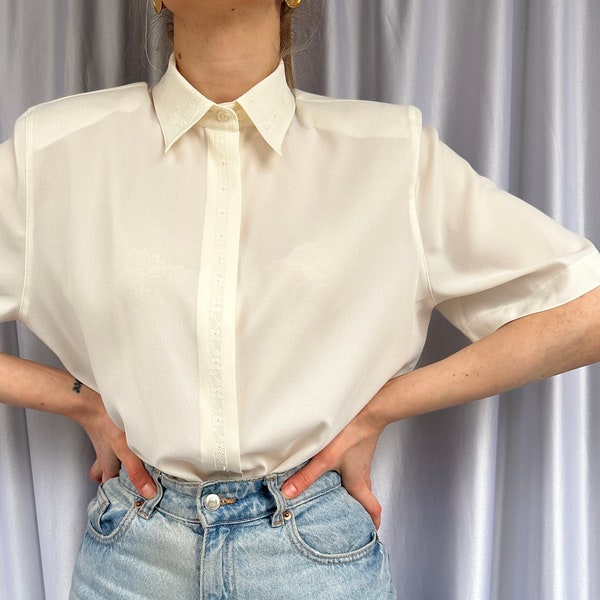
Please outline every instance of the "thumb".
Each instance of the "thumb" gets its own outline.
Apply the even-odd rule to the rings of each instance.
[[[281,488],[282,493],[286,498],[291,499],[296,497],[306,490],[309,486],[330,469],[318,454],[304,466],[304,467],[294,474],[285,482]]]
[[[157,493],[156,485],[153,479],[145,468],[143,462],[131,451],[129,449],[125,456],[120,457],[122,464],[126,471],[130,480],[139,493],[145,498],[151,498]]]

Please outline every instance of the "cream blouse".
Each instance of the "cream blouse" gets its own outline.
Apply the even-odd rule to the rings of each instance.
[[[297,466],[326,445],[390,378],[413,369],[423,347],[431,311],[435,306],[473,341],[484,336],[510,320],[572,300],[600,284],[600,258],[593,246],[526,204],[501,191],[440,142],[434,129],[422,129],[419,112],[412,107],[333,99],[288,90],[282,66],[233,103],[216,105],[197,92],[178,72],[172,57],[166,75],[154,89],[138,84],[70,97],[35,107],[17,121],[14,138],[0,146],[0,320],[20,319],[55,351],[71,374],[102,394],[111,417],[126,431],[131,448],[144,460],[173,475],[191,480],[261,475]]]

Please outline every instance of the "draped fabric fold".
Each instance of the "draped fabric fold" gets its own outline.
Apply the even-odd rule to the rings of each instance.
[[[423,111],[424,122],[438,128],[441,138],[482,173],[570,228],[600,245],[600,219],[595,196],[600,188],[600,131],[596,106],[600,82],[600,4],[595,0],[402,0],[306,0],[298,10],[301,39],[311,37],[311,43],[296,56],[296,85],[306,90],[336,96],[414,104]],[[398,597],[414,600],[520,600],[524,598],[592,600],[600,596],[600,485],[600,439],[595,430],[600,420],[600,367],[593,366],[460,408],[434,413],[392,425],[383,433],[374,467],[374,485],[384,508],[381,536],[389,547]],[[166,64],[163,23],[142,0],[78,2],[71,0],[0,1],[0,142],[11,137],[14,120],[29,106],[69,94],[146,79],[155,84]],[[94,455],[81,429],[58,417],[0,406],[0,597],[15,600],[63,600],[68,597],[70,573],[85,524],[86,505],[95,488],[85,477]],[[0,350],[56,365],[56,360],[32,334],[11,322],[0,325]],[[468,342],[440,316],[435,314],[422,363],[439,359]]]

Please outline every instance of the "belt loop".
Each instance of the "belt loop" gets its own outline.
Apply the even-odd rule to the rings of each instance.
[[[276,503],[276,510],[272,517],[271,521],[272,527],[281,527],[284,523],[283,514],[287,507],[287,500],[283,495],[278,486],[278,478],[276,474],[272,474],[265,477],[266,484]]]
[[[135,504],[139,515],[146,520],[152,516],[156,508],[162,499],[164,491],[163,487],[160,482],[162,472],[153,467],[147,468],[147,469],[155,482],[157,490],[155,495],[151,498],[145,499],[140,498]]]

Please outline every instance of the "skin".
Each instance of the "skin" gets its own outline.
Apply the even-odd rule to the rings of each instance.
[[[445,359],[388,382],[334,440],[285,483],[282,490],[290,498],[297,496],[328,470],[339,470],[345,487],[368,511],[376,525],[380,525],[381,507],[372,492],[370,470],[377,442],[384,428],[394,421],[483,398],[600,360],[600,287],[578,299],[559,307],[513,321],[492,334]],[[175,51],[180,72],[204,95],[217,103],[234,100],[273,71],[279,62],[279,2],[275,0],[169,0],[166,4],[175,14]],[[143,496],[150,497],[155,493],[154,483],[139,459],[127,446],[126,435],[109,419],[99,394],[83,386],[76,392],[73,377],[67,373],[0,353],[0,401],[11,405],[43,410],[67,416],[83,426],[93,443],[97,457],[90,471],[92,479],[101,482],[117,475],[120,462],[124,465],[133,483]]]
[[[234,100],[275,70],[279,62],[279,37],[280,3],[276,0],[215,0],[199,2],[195,0],[170,0],[164,4],[174,12],[174,47],[179,70],[204,95],[216,102],[225,102]],[[67,416],[82,426],[91,440],[96,452],[96,459],[89,473],[93,481],[102,482],[118,475],[120,463],[124,466],[133,484],[144,497],[152,497],[156,492],[155,484],[140,460],[128,447],[125,434],[110,419],[99,394],[83,385],[78,392],[73,390],[74,378],[68,373],[0,353],[0,402],[19,407],[37,409]]]
[[[156,491],[155,484],[140,460],[128,447],[125,434],[115,425],[108,415],[99,394],[78,382],[67,372],[4,354],[0,354],[0,402],[17,407],[35,409],[62,415],[72,419],[83,427],[93,444],[96,454],[96,459],[89,472],[90,478],[100,483],[118,474],[120,463],[124,465],[133,483],[143,496],[152,497]]]
[[[279,64],[280,2],[276,0],[217,0],[199,2],[195,0],[169,0],[166,5],[174,14],[174,50],[179,70],[185,78],[205,96],[217,103],[233,101],[275,70]]]
[[[284,484],[282,491],[290,498],[296,497],[327,470],[336,470],[340,472],[345,487],[368,511],[377,527],[381,524],[381,507],[371,489],[370,469],[378,439],[385,426],[398,420],[484,398],[600,360],[600,287],[571,302],[551,310],[540,312],[511,322],[490,335],[443,360],[389,381],[333,441]]]

